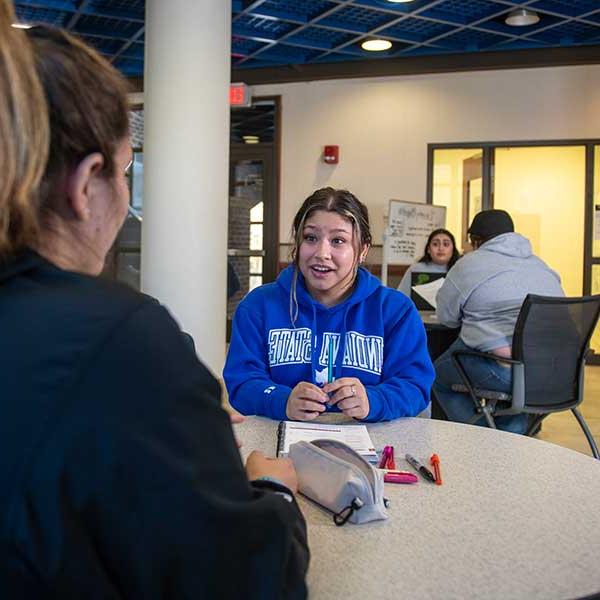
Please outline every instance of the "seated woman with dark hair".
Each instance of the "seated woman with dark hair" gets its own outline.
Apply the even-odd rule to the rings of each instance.
[[[125,81],[105,60],[83,43],[59,30],[37,27],[25,33],[10,26],[15,20],[10,1],[0,0],[0,376],[2,383],[0,414],[0,588],[3,597],[22,600],[52,598],[152,599],[165,598],[304,598],[308,554],[304,521],[295,502],[296,476],[290,461],[251,454],[244,471],[227,414],[220,406],[220,386],[194,354],[172,317],[156,301],[129,288],[97,277],[126,215],[130,194],[125,174],[131,162]]]
[[[441,228],[432,231],[428,238],[423,256],[415,263],[409,266],[404,275],[397,289],[410,297],[411,295],[412,273],[447,273],[460,257],[453,234],[446,229]]]

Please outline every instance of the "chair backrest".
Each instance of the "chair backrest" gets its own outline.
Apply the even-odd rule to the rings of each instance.
[[[525,377],[525,405],[534,408],[556,410],[572,408],[582,401],[581,386],[585,356],[600,313],[600,295],[572,298],[540,296],[529,294],[522,305],[515,328],[513,340],[513,358],[524,363]]]

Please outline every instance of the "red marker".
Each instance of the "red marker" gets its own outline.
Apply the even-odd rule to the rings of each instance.
[[[430,463],[433,467],[435,477],[435,481],[436,485],[442,485],[442,479],[440,465],[440,460],[438,454],[433,454],[430,459]]]
[[[394,447],[390,445],[390,449],[387,463],[386,468],[390,470],[394,470],[396,469],[394,457]]]

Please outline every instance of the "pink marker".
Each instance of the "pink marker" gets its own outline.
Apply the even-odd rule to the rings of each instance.
[[[409,473],[391,473],[389,472],[384,475],[384,482],[388,483],[407,484],[418,483],[418,478],[415,474]]]

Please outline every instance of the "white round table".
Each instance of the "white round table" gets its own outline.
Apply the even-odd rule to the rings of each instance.
[[[437,486],[422,480],[412,485],[385,484],[385,495],[390,499],[389,520],[360,525],[334,526],[331,515],[299,495],[299,502],[307,521],[311,558],[308,581],[312,600],[425,598],[572,599],[600,592],[600,462],[582,454],[538,440],[485,428],[429,419],[407,418],[385,423],[367,425],[376,448],[394,445],[397,469],[411,470],[403,458],[407,451],[426,465],[434,452],[440,455],[443,485]],[[256,448],[275,456],[277,422],[261,417],[249,417],[234,429],[242,445],[243,456]]]

